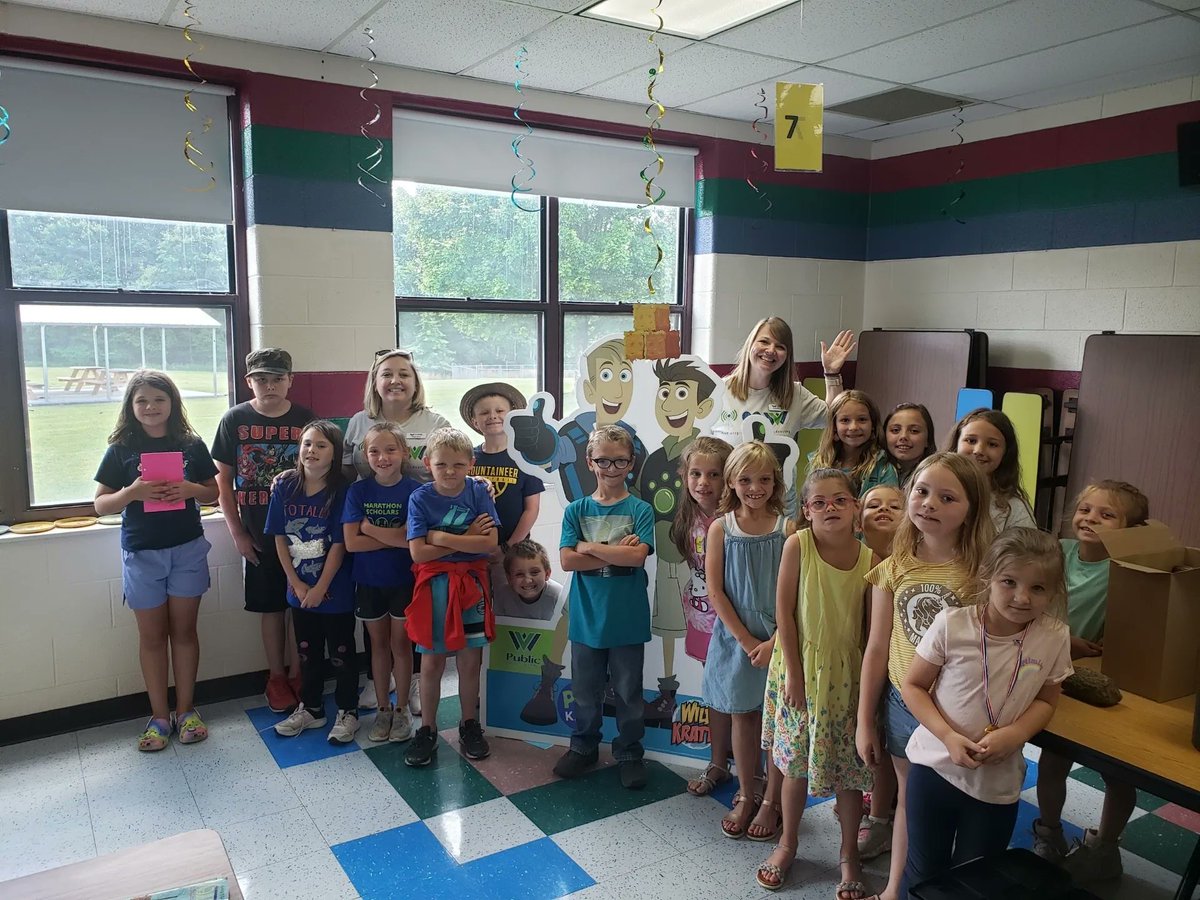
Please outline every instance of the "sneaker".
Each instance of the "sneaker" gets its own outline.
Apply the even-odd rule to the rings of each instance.
[[[460,744],[466,756],[473,760],[483,759],[490,755],[490,747],[484,735],[481,725],[477,719],[472,718],[465,721],[459,725],[459,732]]]
[[[410,766],[423,767],[434,761],[437,749],[438,736],[430,726],[422,726],[417,732],[405,754],[405,763]]]
[[[597,764],[598,760],[598,751],[594,751],[588,755],[569,749],[563,755],[554,766],[553,773],[560,778],[568,779],[580,777]]]
[[[329,744],[347,744],[353,742],[355,734],[359,727],[357,712],[353,710],[339,710],[336,717],[335,723],[328,736]]]
[[[275,732],[284,737],[293,737],[305,730],[323,727],[327,721],[322,711],[320,716],[315,715],[301,704],[285,719],[274,726]]]
[[[1123,873],[1119,844],[1115,842],[1101,842],[1095,829],[1086,829],[1082,841],[1077,841],[1075,846],[1063,861],[1062,865],[1071,877],[1076,886],[1084,886],[1098,882],[1120,878]]]
[[[892,821],[876,819],[868,816],[864,818],[863,823],[858,833],[857,843],[861,860],[868,860],[873,859],[890,850],[892,838]]]
[[[645,764],[642,759],[624,761],[619,763],[619,774],[621,783],[624,788],[637,790],[645,787],[647,783],[647,773]]]
[[[368,679],[366,685],[360,695],[358,704],[360,708],[373,709],[378,707],[379,703],[376,692],[375,683],[372,679]],[[395,689],[394,676],[389,678],[389,693]]]
[[[299,703],[299,699],[294,693],[286,675],[269,675],[265,690],[265,695],[269,709],[276,713],[286,713]]]
[[[397,706],[393,711],[391,727],[387,739],[391,743],[401,743],[411,739],[413,732],[413,726],[412,717],[408,709],[404,706]]]
[[[373,742],[383,742],[390,740],[394,719],[394,708],[385,708],[378,711],[368,733],[368,739]]]
[[[1032,826],[1033,838],[1033,852],[1043,859],[1056,864],[1060,864],[1068,852],[1068,846],[1061,823],[1054,828],[1043,824],[1041,819],[1035,819]]]
[[[419,673],[413,673],[413,677],[410,683],[408,699],[408,707],[410,712],[413,717],[419,717],[421,714],[420,689],[419,682]]]

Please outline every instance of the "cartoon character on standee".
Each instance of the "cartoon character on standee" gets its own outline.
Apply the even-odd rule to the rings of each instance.
[[[646,451],[633,426],[622,420],[631,406],[634,390],[633,367],[625,357],[623,341],[614,339],[601,343],[585,357],[586,376],[581,383],[583,398],[594,409],[580,409],[572,418],[557,423],[553,422],[554,402],[548,394],[537,394],[531,400],[530,409],[511,412],[506,422],[512,454],[535,468],[535,473],[556,475],[560,497],[565,504],[596,491],[596,478],[587,467],[586,446],[589,435],[597,426],[616,425],[629,432],[634,444],[634,458],[626,476],[629,492],[638,495],[637,474],[646,456]]]
[[[650,631],[662,640],[664,675],[659,680],[659,694],[646,703],[644,717],[647,724],[670,728],[680,682],[675,678],[674,661],[676,642],[686,635],[683,603],[684,577],[690,578],[690,571],[669,534],[677,512],[680,493],[684,487],[679,471],[680,458],[687,447],[700,433],[697,422],[710,416],[715,406],[713,393],[721,381],[696,359],[680,358],[655,362],[653,371],[658,383],[654,407],[655,420],[664,433],[661,446],[646,459],[639,476],[640,496],[652,505],[655,518],[656,575]]]

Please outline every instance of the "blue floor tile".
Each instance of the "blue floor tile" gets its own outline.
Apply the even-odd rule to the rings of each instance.
[[[1010,847],[1018,847],[1032,850],[1033,841],[1032,828],[1033,821],[1038,818],[1039,812],[1037,806],[1024,800],[1020,800],[1017,819]],[[1080,827],[1063,820],[1062,824],[1066,840],[1069,846],[1077,839],[1082,840],[1083,832]]]
[[[332,851],[363,900],[387,900],[391,898],[411,896],[426,898],[462,898],[474,896],[471,884],[460,865],[448,853],[422,821],[333,846]]]
[[[583,889],[596,883],[590,876],[548,837],[472,861],[461,868],[471,884],[469,897],[505,900],[551,900]]]
[[[247,710],[247,715],[280,768],[286,768],[354,752],[360,752],[360,748],[353,742],[343,745],[331,745],[327,739],[328,733],[336,718],[337,708],[331,694],[324,698],[327,723],[322,727],[305,731],[294,737],[287,738],[279,736],[272,726],[283,720],[284,716],[273,712],[265,706]]]

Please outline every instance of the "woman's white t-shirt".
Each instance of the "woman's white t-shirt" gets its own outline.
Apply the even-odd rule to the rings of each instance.
[[[450,426],[450,421],[427,407],[410,416],[400,427],[403,432],[410,451],[410,458],[405,461],[404,474],[422,483],[430,481],[431,475],[422,461],[429,434],[437,428]],[[371,470],[362,449],[363,438],[372,425],[386,420],[382,418],[370,419],[365,410],[354,414],[348,422],[345,434],[345,451],[343,457],[343,465],[353,465],[360,477],[371,477]]]
[[[736,447],[744,442],[742,435],[742,422],[747,416],[758,413],[763,415],[769,422],[768,437],[780,436],[794,439],[800,430],[811,428],[824,428],[828,406],[825,402],[810,392],[799,382],[794,383],[793,397],[790,405],[786,410],[774,401],[769,388],[748,390],[746,401],[739,401],[727,390],[731,376],[726,376],[725,383],[727,388],[722,413],[711,429],[712,436],[719,438]]]

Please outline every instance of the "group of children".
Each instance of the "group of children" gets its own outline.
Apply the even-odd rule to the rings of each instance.
[[[793,865],[806,795],[834,795],[841,834],[839,900],[867,898],[860,861],[892,848],[887,900],[956,862],[1004,849],[1011,837],[1024,770],[1021,748],[1049,722],[1073,657],[1100,653],[1107,572],[1102,532],[1145,522],[1148,503],[1136,487],[1101,481],[1080,493],[1072,520],[1076,540],[1061,543],[1036,529],[1020,479],[1015,433],[1004,413],[978,409],[959,421],[945,451],[936,453],[932,420],[920,404],[900,404],[884,419],[866,393],[843,390],[829,402],[822,438],[788,516],[780,458],[768,444],[695,436],[678,444],[679,500],[667,522],[628,488],[643,451],[624,424],[594,422],[581,450],[589,489],[564,510],[559,559],[566,572],[574,720],[570,745],[553,769],[560,777],[578,777],[597,763],[603,717],[611,705],[618,726],[612,749],[624,787],[645,786],[643,662],[653,623],[646,564],[657,539],[687,571],[679,582],[688,653],[704,663],[702,696],[710,711],[712,761],[687,787],[702,796],[736,773],[739,788],[720,828],[726,837],[779,842],[755,874],[762,888],[779,890]],[[560,595],[545,549],[529,539],[543,485],[514,466],[505,439],[504,418],[525,401],[509,384],[483,385],[463,397],[462,416],[484,438],[479,447],[427,409],[410,353],[386,350],[376,359],[366,386],[366,409],[346,431],[286,402],[291,359],[281,350],[261,350],[246,360],[254,400],[229,410],[218,431],[213,460],[186,420],[178,390],[163,373],[140,372],[130,379],[108,452],[98,471],[97,511],[125,511],[122,532],[126,600],[138,619],[141,661],[154,713],[138,743],[143,751],[202,740],[207,732],[191,701],[197,663],[196,608],[209,580],[198,506],[218,495],[247,568],[247,608],[261,610],[273,690],[293,696],[275,730],[284,737],[326,725],[322,691],[327,651],[335,679],[333,742],[351,742],[358,727],[355,621],[365,622],[380,707],[368,733],[372,741],[410,742],[404,761],[427,766],[437,751],[436,712],[446,655],[456,653],[462,714],[458,736],[467,757],[484,758],[490,750],[477,717],[482,649],[493,637],[495,612],[548,618]],[[1133,808],[1131,788],[1109,780],[1103,821],[1069,857],[1060,821],[1070,760],[1043,753],[1038,788],[1042,817],[1034,826],[1037,851],[1087,877],[1120,874],[1118,837]],[[164,450],[184,452],[184,482],[144,482],[139,454]],[[285,671],[282,611],[263,600],[273,556],[278,564],[278,594],[292,611],[298,672]],[[422,727],[415,732],[406,702],[418,648]],[[776,370],[791,358],[750,336],[742,353],[767,356]],[[167,704],[167,640],[178,694],[173,714]],[[145,500],[185,501],[177,512],[146,513]],[[259,457],[230,449],[240,441],[261,451]],[[261,454],[271,440],[295,450]],[[863,791],[873,795],[864,818]]]

